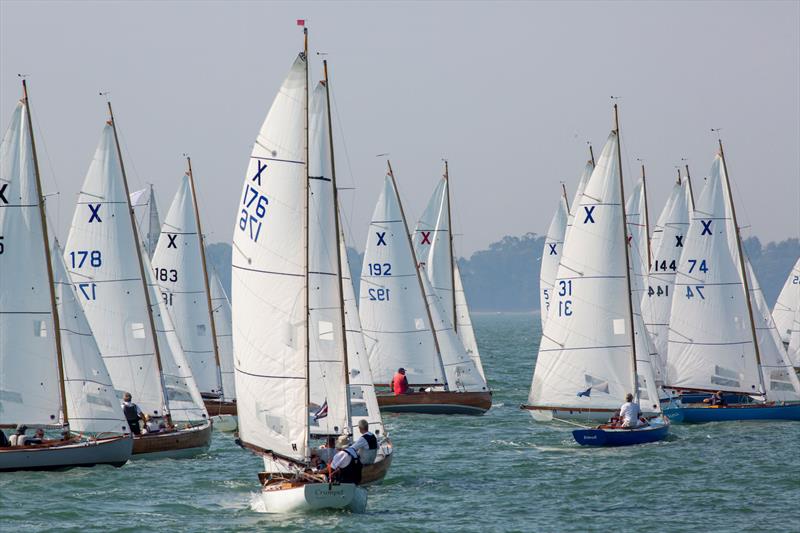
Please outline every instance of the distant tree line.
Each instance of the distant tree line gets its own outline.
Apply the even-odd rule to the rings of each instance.
[[[492,312],[496,311],[519,312],[539,310],[539,269],[545,238],[532,232],[520,236],[506,236],[485,249],[473,253],[469,259],[460,258],[458,262],[470,308],[474,311]],[[765,247],[757,237],[749,237],[744,243],[746,252],[751,262],[768,303],[772,307],[792,267],[800,255],[800,239],[789,239],[779,242],[770,242]],[[216,269],[224,286],[230,296],[230,282],[231,246],[225,243],[216,243],[209,246],[208,253],[209,260]],[[348,248],[347,253],[357,292],[363,258],[363,254],[352,248]]]

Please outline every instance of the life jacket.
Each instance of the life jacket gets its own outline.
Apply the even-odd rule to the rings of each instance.
[[[349,483],[360,484],[363,466],[357,452],[350,448],[345,448],[344,451],[350,456],[351,460],[349,464],[341,469],[338,476],[338,481],[341,483]]]
[[[127,421],[130,423],[133,421],[138,421],[139,419],[137,407],[136,405],[131,403],[131,404],[123,406],[123,412]]]
[[[404,394],[408,389],[408,384],[406,376],[398,372],[394,376],[392,385],[392,389],[395,395]]]
[[[378,442],[376,436],[370,432],[362,434],[362,436],[368,444],[368,450],[376,450],[378,447]]]

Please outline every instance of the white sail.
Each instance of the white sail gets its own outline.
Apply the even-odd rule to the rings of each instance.
[[[425,275],[421,275],[421,279],[430,311],[434,332],[437,338],[448,390],[466,392],[480,392],[488,390],[487,384],[470,356],[467,352],[446,315],[442,300]]]
[[[164,386],[172,419],[176,422],[200,422],[209,418],[200,392],[192,373],[192,368],[182,346],[166,301],[162,296],[162,288],[155,280],[156,269],[151,266],[142,246],[143,260],[145,265],[146,281],[150,291],[150,299],[160,356]]]
[[[558,206],[547,231],[540,266],[540,316],[543,331],[546,323],[552,297],[553,288],[563,247],[569,213],[565,192],[562,192]]]
[[[232,401],[236,399],[233,355],[231,305],[214,268],[210,271],[211,296],[220,362],[220,370],[223,387],[223,401]]]
[[[573,225],[579,205],[582,200],[583,193],[587,183],[593,173],[594,167],[592,160],[588,160],[580,177],[572,203],[568,204],[571,206],[567,222],[567,228],[565,232],[564,240],[565,242]]]
[[[674,283],[678,264],[689,226],[688,187],[687,180],[680,184],[674,185],[664,209],[659,217],[660,234],[658,246],[652,247],[653,259],[641,305],[646,326],[651,336],[656,351],[664,361],[667,353],[669,326],[669,320],[672,301],[675,291]]]
[[[789,358],[784,348],[767,303],[750,263],[746,261],[756,336],[759,348],[761,372],[764,381],[767,401],[800,401],[800,383]]]
[[[64,254],[70,275],[118,395],[125,391],[131,392],[134,400],[146,414],[164,414],[165,402],[136,249],[136,245],[122,173],[111,124],[107,123],[104,127],[99,143],[80,192]]]
[[[579,202],[574,207],[574,223],[567,237],[556,279],[552,308],[544,329],[533,379],[529,402],[532,406],[616,410],[624,402],[626,393],[635,393],[631,339],[631,322],[629,314],[627,272],[617,157],[617,135],[612,131]],[[642,403],[642,411],[650,411],[649,404]],[[638,369],[639,373],[647,373],[647,366]]]
[[[191,367],[192,374],[201,393],[221,394],[220,374],[214,350],[215,346],[208,305],[201,251],[201,241],[198,233],[192,188],[189,176],[184,174],[161,229],[161,234],[152,259],[153,273],[160,288],[158,297],[167,307],[175,325],[178,337]]]
[[[232,268],[232,313],[235,374],[240,439],[244,442],[297,461],[304,461],[308,456],[307,354],[308,350],[306,275],[306,220],[304,207],[307,201],[306,140],[306,58],[301,54],[294,62],[275,99],[255,141],[244,182],[233,237]]]
[[[677,270],[669,324],[666,385],[679,388],[728,391],[763,394],[757,363],[746,299],[738,258],[732,253],[730,239],[735,241],[729,210],[726,206],[726,190],[721,160],[718,155],[714,161],[708,181],[696,203],[684,244]]]
[[[347,346],[347,354],[349,378],[349,399],[351,407],[351,434],[358,435],[356,428],[360,419],[367,419],[370,431],[378,435],[385,435],[385,430],[378,404],[370,365],[359,316],[351,272],[349,265],[343,231],[340,231],[340,252]]]
[[[472,359],[474,364],[481,376],[485,383],[486,379],[477,343],[472,324],[468,305],[457,261],[454,261],[455,308],[457,333],[465,349]]]
[[[799,258],[790,272],[774,306],[772,313],[775,323],[784,344],[789,344],[792,330],[792,324],[798,309],[800,309],[800,258]]]
[[[52,249],[53,273],[60,324],[66,398],[69,417],[70,431],[86,435],[102,435],[131,433],[119,402],[116,396],[112,382],[73,285],[68,275],[61,248],[56,243]]]
[[[650,251],[648,228],[646,217],[646,203],[644,182],[641,178],[634,187],[626,202],[626,214],[630,243],[629,250],[632,269],[638,282],[636,285],[642,288],[646,286],[645,279],[649,271]]]
[[[58,364],[49,280],[47,272],[39,194],[37,189],[33,155],[26,106],[20,102],[13,113],[11,123],[0,144],[0,424],[17,424],[58,425],[62,422]]]
[[[309,207],[309,262],[308,266],[309,302],[309,398],[310,432],[314,435],[338,435],[344,433],[349,426],[345,370],[346,358],[344,343],[343,307],[334,193],[332,178],[325,84],[321,83],[313,91],[310,118]]]
[[[161,232],[161,224],[155,195],[153,186],[150,185],[148,204],[148,229],[145,241],[145,248],[149,258],[153,258]]]
[[[446,319],[452,324],[455,323],[455,310],[453,268],[453,258],[451,252],[451,231],[450,227],[448,179],[443,177],[439,181],[431,196],[427,205],[415,228],[412,238],[414,244],[415,256],[426,274],[434,290],[441,297]]]
[[[795,312],[788,348],[788,355],[792,363],[795,368],[800,368],[800,307],[798,307]]]
[[[391,177],[387,175],[369,227],[361,276],[359,312],[374,380],[378,384],[389,384],[398,367],[404,367],[410,386],[419,385],[445,384],[445,379],[426,308],[426,303],[420,290],[415,257],[409,241],[398,198]]]

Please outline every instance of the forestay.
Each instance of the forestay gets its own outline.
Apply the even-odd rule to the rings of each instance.
[[[87,436],[94,435],[124,434],[130,432],[119,401],[115,394],[113,385],[88,322],[79,301],[79,297],[68,275],[61,248],[56,243],[52,250],[53,272],[60,322],[66,398],[69,416],[70,430]]]
[[[626,257],[617,157],[617,134],[612,131],[579,201],[574,207],[574,223],[567,237],[556,278],[553,305],[543,332],[529,400],[532,406],[595,409],[616,411],[624,400],[626,394],[635,392],[631,337]],[[646,379],[650,398],[655,397],[654,379],[647,364],[637,369]],[[658,411],[658,406],[642,403],[642,411]],[[641,354],[636,356],[640,361],[647,354]]]
[[[397,368],[403,365],[410,385],[445,384],[445,379],[426,308],[426,303],[420,289],[415,257],[410,245],[398,198],[391,177],[387,175],[368,230],[361,276],[359,312],[374,380],[379,384],[389,384]]]
[[[104,127],[99,143],[80,192],[65,250],[64,257],[72,280],[118,395],[125,391],[129,391],[143,412],[151,414],[164,414],[165,404],[152,333],[136,249],[137,244],[131,222],[128,202],[112,126],[109,121]]]
[[[181,345],[191,367],[191,372],[201,393],[221,394],[220,374],[214,350],[215,346],[209,313],[200,238],[197,228],[193,194],[189,176],[185,173],[165,219],[152,261],[155,280],[161,288],[157,296],[169,310]]]
[[[666,385],[678,388],[756,393],[763,393],[755,352],[745,292],[737,258],[733,255],[729,241],[736,242],[729,211],[727,204],[721,159],[718,155],[713,163],[708,181],[696,203],[678,266],[669,324]]]
[[[232,265],[232,313],[235,375],[240,438],[244,442],[297,461],[305,461],[308,456],[307,355],[306,222],[307,181],[306,150],[307,73],[305,56],[301,54],[294,62],[262,125],[252,151],[243,186],[233,238]]]
[[[0,394],[0,424],[58,425],[62,423],[58,362],[51,301],[40,209],[40,197],[37,189],[30,131],[28,127],[27,108],[20,102],[13,113],[11,123],[0,144],[0,282]]]
[[[309,381],[310,393],[309,416],[310,432],[315,435],[341,435],[349,427],[346,383],[344,333],[338,236],[331,166],[330,142],[328,132],[326,93],[325,84],[319,83],[313,92],[310,117],[309,188],[309,263],[308,267],[309,299]]]
[[[547,231],[540,266],[540,317],[543,330],[546,323],[552,297],[553,288],[564,243],[564,237],[569,216],[569,210],[566,197],[566,192],[562,191],[558,206]]]
[[[792,323],[798,309],[800,309],[800,257],[797,261],[790,272],[774,306],[772,313],[775,323],[784,344],[789,344],[792,332]],[[795,360],[796,365],[800,367],[800,361]]]
[[[215,270],[212,268],[210,275],[212,308],[214,317],[220,363],[220,370],[223,387],[223,401],[232,401],[236,399],[233,356],[231,305]]]

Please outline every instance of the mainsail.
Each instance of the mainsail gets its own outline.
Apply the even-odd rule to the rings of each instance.
[[[567,204],[566,191],[562,185],[562,193],[555,213],[548,228],[540,264],[540,317],[543,330],[546,323],[553,294],[553,288],[564,243],[564,238],[569,215],[569,208]]]
[[[579,205],[582,200],[584,190],[593,172],[595,165],[593,158],[586,162],[585,166],[579,180],[573,200],[569,205],[571,206],[567,221],[567,227],[565,231],[564,240],[565,242],[573,226]]]
[[[220,362],[220,372],[222,381],[224,401],[232,401],[236,399],[233,357],[232,328],[232,316],[231,305],[216,271],[212,269],[211,276],[211,296]]]
[[[772,313],[775,323],[784,344],[789,345],[792,332],[792,324],[795,317],[800,306],[800,257],[797,261],[790,272],[774,306]],[[800,361],[795,359],[796,366],[800,366]]]
[[[298,462],[308,459],[308,354],[309,346],[307,276],[307,209],[308,191],[306,122],[307,118],[307,64],[305,54],[300,54],[294,62],[262,125],[253,147],[244,181],[233,237],[232,268],[232,299],[234,359],[240,439],[244,443]]]

